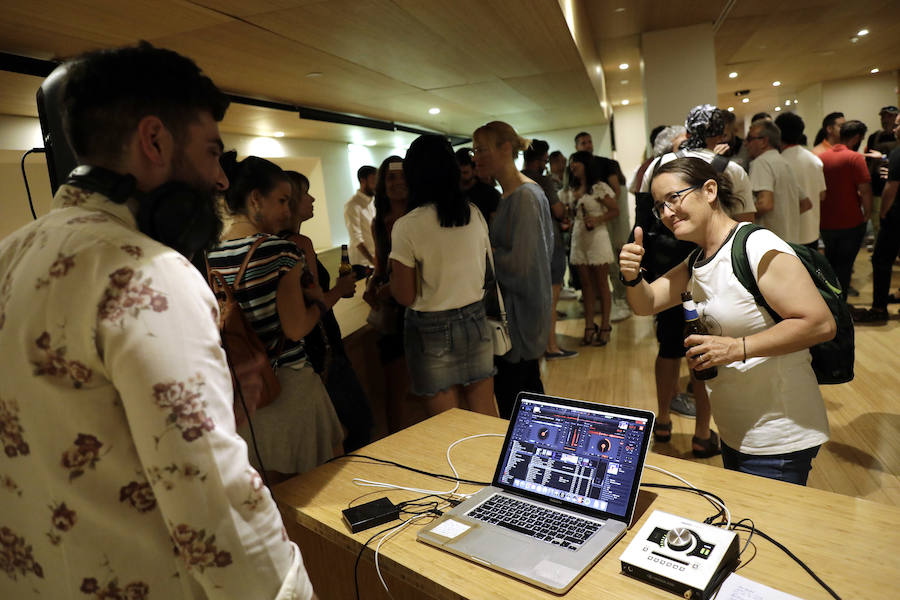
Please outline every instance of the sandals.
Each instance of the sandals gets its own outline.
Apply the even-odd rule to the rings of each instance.
[[[601,328],[596,330],[597,332],[594,340],[593,345],[598,346],[606,346],[609,342],[610,334],[612,330],[612,326],[610,326]]]
[[[586,346],[594,344],[596,339],[598,335],[598,328],[596,324],[591,327],[586,327],[583,332],[585,332],[583,338],[580,343],[582,346]]]
[[[697,458],[709,458],[721,454],[718,434],[714,430],[710,430],[710,437],[704,440],[693,436],[692,439],[692,443],[700,446],[704,449],[698,450],[692,447],[692,454]]]
[[[657,422],[654,424],[653,435],[654,441],[658,443],[667,443],[671,441],[672,421],[668,423],[661,423]]]

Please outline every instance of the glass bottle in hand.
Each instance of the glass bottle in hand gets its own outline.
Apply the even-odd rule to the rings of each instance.
[[[691,292],[685,291],[681,295],[684,312],[685,323],[684,336],[686,338],[691,335],[709,335],[708,329],[699,317],[696,305],[693,300]],[[703,370],[694,370],[694,374],[698,380],[706,380],[711,379],[717,376],[717,367],[713,366]]]
[[[349,258],[348,247],[345,243],[341,247],[341,260],[338,273],[338,276],[341,277],[352,273],[353,271]],[[351,292],[350,296],[343,296],[346,297],[352,297],[353,294]]]

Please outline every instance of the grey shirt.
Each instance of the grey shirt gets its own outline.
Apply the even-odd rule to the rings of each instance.
[[[539,185],[527,182],[514,190],[509,196],[501,198],[490,228],[490,238],[494,253],[496,272],[508,317],[512,349],[503,359],[512,363],[536,359],[544,353],[550,332],[550,312],[552,302],[550,260],[553,251],[554,237],[548,200]]]

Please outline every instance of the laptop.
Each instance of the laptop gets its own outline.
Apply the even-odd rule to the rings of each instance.
[[[416,539],[558,594],[566,593],[625,533],[633,516],[654,419],[653,412],[522,392],[518,395],[492,483],[421,530]]]

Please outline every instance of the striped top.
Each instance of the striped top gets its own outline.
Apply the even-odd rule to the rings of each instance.
[[[280,278],[299,262],[305,262],[301,253],[294,243],[277,237],[264,234],[255,235],[221,242],[214,250],[210,251],[207,258],[211,269],[219,271],[234,289],[235,297],[254,330],[266,348],[274,367],[307,361],[303,340],[295,341],[285,338],[281,356],[276,356],[278,346],[283,335],[276,307],[276,293]],[[234,286],[234,280],[250,248],[260,235],[269,238],[256,249],[239,285]]]

